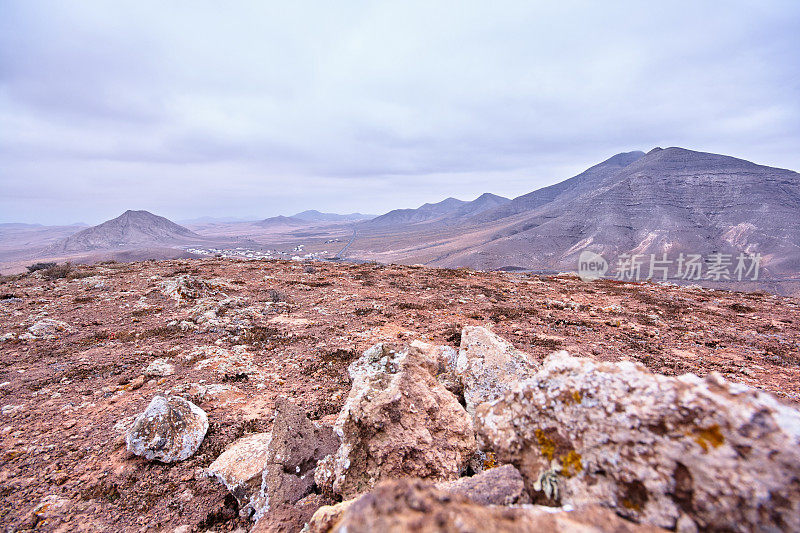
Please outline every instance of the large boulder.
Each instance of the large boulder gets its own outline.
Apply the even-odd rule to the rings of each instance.
[[[127,448],[130,452],[150,460],[156,460],[167,463],[184,460],[194,454],[202,442],[208,429],[208,421],[206,413],[196,405],[182,398],[175,396],[168,397],[159,395],[153,398],[145,411],[136,418],[126,437]]]
[[[242,509],[249,509],[261,490],[262,474],[266,466],[269,446],[271,441],[272,433],[259,433],[243,437],[232,443],[207,469],[207,476],[217,478],[233,494]]]
[[[643,533],[664,531],[658,528],[631,523],[596,505],[571,511],[563,510],[552,510],[538,506],[519,506],[509,507],[478,504],[465,497],[447,492],[419,480],[391,480],[380,483],[375,489],[355,500],[350,500],[334,506],[322,507],[311,518],[307,529],[309,533],[347,532],[352,533],[413,531],[421,533],[490,531],[494,533],[539,533],[543,532],[566,533],[600,533],[604,532]]]
[[[276,405],[271,441],[262,475],[260,488],[261,494],[256,513],[257,520],[267,513],[272,513],[277,506],[284,505],[291,507],[310,494],[314,483],[314,474],[319,460],[337,450],[339,446],[339,440],[334,434],[331,428],[311,421],[303,410],[287,399],[279,399]]]
[[[518,466],[535,501],[576,505],[596,503],[613,509],[622,516],[667,528],[740,531],[800,530],[800,413],[777,402],[772,396],[743,385],[729,383],[714,373],[703,379],[693,375],[670,377],[653,374],[641,365],[630,362],[606,363],[571,357],[564,351],[549,356],[536,377],[514,389],[499,400],[480,407],[475,422],[481,440],[503,460]]]
[[[482,403],[499,398],[516,383],[533,375],[539,367],[530,355],[517,349],[512,345],[486,328],[478,326],[468,326],[463,328],[455,372],[460,380],[467,411],[474,416],[476,407]]]
[[[338,451],[320,462],[315,476],[318,486],[330,492],[348,498],[372,488],[379,480],[388,478],[419,477],[439,481],[456,479],[463,470],[476,448],[472,421],[455,396],[441,385],[409,351],[400,351],[384,344],[376,344],[349,366],[352,389],[334,427],[342,442]]]

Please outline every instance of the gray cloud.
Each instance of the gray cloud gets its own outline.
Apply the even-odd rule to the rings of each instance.
[[[200,215],[286,214],[308,208],[376,213],[455,195],[467,199],[486,191],[515,196],[570,176],[616,152],[672,145],[724,153],[776,166],[800,169],[800,6],[794,2],[681,2],[655,6],[639,2],[442,2],[233,3],[75,2],[4,1],[0,34],[0,219],[46,222],[100,221],[128,208],[148,208],[175,219]]]

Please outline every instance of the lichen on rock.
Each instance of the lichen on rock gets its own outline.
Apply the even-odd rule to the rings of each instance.
[[[130,452],[150,460],[156,460],[167,463],[184,460],[196,452],[204,438],[209,426],[206,413],[196,405],[182,398],[175,396],[168,397],[157,395],[152,400],[144,412],[137,417],[126,438],[127,448]]]
[[[624,517],[668,528],[694,523],[699,528],[738,531],[765,530],[800,530],[800,413],[777,402],[771,395],[742,385],[730,383],[713,373],[703,379],[691,374],[673,378],[651,373],[641,365],[630,362],[608,363],[571,357],[565,351],[549,355],[540,372],[496,401],[480,406],[475,423],[481,441],[498,454],[499,460],[513,463],[521,470],[531,495],[544,502],[576,505],[597,503],[611,508]]]

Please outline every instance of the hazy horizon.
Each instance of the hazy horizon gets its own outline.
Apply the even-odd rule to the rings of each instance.
[[[75,3],[5,1],[0,30],[0,222],[56,224],[102,222],[130,209],[144,209],[177,221],[202,217],[270,217],[314,209],[325,212],[378,214],[453,197],[470,200],[487,191],[511,198],[565,179],[617,153],[671,146],[724,154],[775,167],[800,170],[800,35],[800,4],[790,2],[744,3],[681,2],[675,5],[502,2],[491,6],[458,2],[412,2],[394,6],[357,2],[278,5],[197,2],[188,9],[151,2]]]

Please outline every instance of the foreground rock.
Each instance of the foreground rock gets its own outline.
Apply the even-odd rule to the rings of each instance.
[[[142,414],[137,417],[126,438],[127,448],[130,452],[150,460],[156,460],[167,463],[184,460],[194,454],[202,442],[208,429],[208,420],[205,412],[191,402],[176,396],[155,396]]]
[[[512,462],[520,468],[529,491],[539,501],[578,505],[594,502],[612,508],[622,516],[668,528],[741,531],[800,530],[800,413],[777,403],[771,396],[742,385],[730,384],[714,373],[703,380],[691,374],[675,378],[652,374],[642,366],[630,362],[604,363],[570,357],[565,351],[550,355],[535,378],[492,404],[481,406],[477,415],[477,430],[484,443],[495,451],[501,461]]]
[[[218,479],[230,491],[237,500],[241,508],[249,508],[258,495],[261,487],[262,474],[267,462],[268,449],[271,439],[271,433],[259,433],[240,438],[229,446],[209,467],[207,471],[208,476]]]
[[[260,481],[260,499],[257,505],[256,514],[257,520],[268,514],[275,515],[278,507],[287,505],[289,509],[281,514],[288,515],[298,502],[310,494],[314,483],[314,474],[319,460],[337,450],[339,443],[331,428],[320,425],[310,420],[304,411],[287,399],[281,399],[277,401],[271,441]]]
[[[349,367],[352,389],[334,427],[342,442],[337,452],[320,462],[315,477],[318,486],[327,491],[348,498],[368,490],[383,478],[419,477],[437,481],[457,479],[476,449],[472,420],[454,395],[446,389],[408,351],[399,351],[380,343],[369,349]]]
[[[499,467],[493,468],[471,477],[464,477],[454,481],[438,483],[435,488],[454,494],[466,497],[476,503],[484,505],[509,505],[531,503],[525,487],[523,478],[517,469],[512,465],[504,465]]]
[[[650,526],[643,526],[628,522],[617,516],[611,511],[595,505],[573,511],[553,510],[537,506],[504,507],[480,505],[463,496],[451,494],[419,480],[395,480],[382,482],[374,490],[358,499],[319,509],[309,522],[308,529],[310,533],[344,532],[351,533],[384,531],[445,532],[469,532],[487,531],[495,533],[529,532],[582,533],[607,532],[654,532],[663,530]]]
[[[539,365],[527,354],[513,347],[510,343],[483,327],[475,326],[466,326],[462,331],[460,348],[456,364],[456,371],[461,383],[467,411],[473,416],[477,406],[484,402],[497,399],[517,382],[533,375]]]
[[[456,363],[458,355],[458,351],[451,346],[435,345],[423,342],[419,340],[414,340],[409,346],[409,354],[414,358],[440,382],[445,388],[458,396],[462,394],[463,388],[460,380],[456,372]]]

